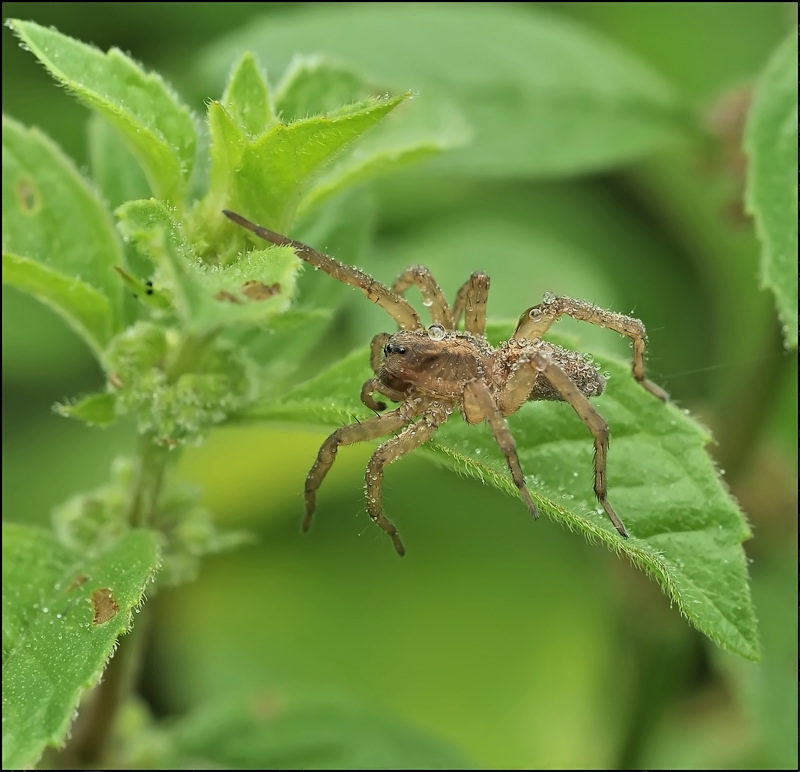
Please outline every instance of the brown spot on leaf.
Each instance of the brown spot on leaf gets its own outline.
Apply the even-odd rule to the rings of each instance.
[[[274,283],[270,285],[265,284],[256,280],[249,280],[242,285],[242,291],[249,299],[259,301],[265,300],[275,295],[280,293],[281,289],[279,283]]]
[[[242,301],[230,292],[226,291],[220,291],[214,296],[216,300],[228,302],[241,305]]]
[[[67,589],[67,593],[71,592],[79,587],[86,582],[90,578],[85,574],[81,573],[76,577]]]
[[[120,609],[110,588],[101,588],[93,591],[91,598],[94,611],[93,624],[98,625],[104,624],[116,616]]]
[[[21,178],[17,184],[17,195],[22,208],[26,212],[32,214],[36,213],[40,209],[41,202],[38,190],[32,180],[28,178]]]

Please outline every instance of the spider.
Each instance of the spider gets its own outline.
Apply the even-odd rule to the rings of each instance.
[[[530,400],[568,401],[594,437],[594,493],[619,534],[626,539],[629,532],[607,498],[608,425],[588,399],[604,392],[605,380],[580,354],[541,339],[544,334],[563,315],[616,331],[633,339],[633,378],[658,399],[666,401],[668,394],[644,376],[645,328],[640,320],[597,307],[587,302],[546,293],[541,303],[523,312],[511,338],[495,349],[485,337],[486,311],[490,280],[486,272],[474,272],[459,290],[452,308],[428,268],[416,264],[402,272],[391,289],[359,269],[345,264],[306,245],[258,225],[233,212],[223,210],[229,219],[275,245],[292,246],[299,258],[344,283],[359,288],[398,323],[399,332],[378,334],[372,339],[370,360],[375,376],[362,385],[361,401],[378,414],[370,419],[339,428],[325,440],[306,479],[304,531],[309,530],[315,510],[317,491],[333,464],[339,447],[398,433],[379,446],[370,459],[366,471],[366,492],[369,517],[389,535],[399,556],[406,552],[395,525],[384,516],[382,504],[383,469],[428,441],[457,409],[470,425],[486,421],[506,459],[513,480],[534,519],[539,513],[526,485],[513,437],[505,419]],[[418,288],[431,315],[433,324],[426,328],[403,294],[413,285]],[[386,413],[387,404],[374,398],[377,393],[400,405]],[[464,331],[457,329],[463,316]]]

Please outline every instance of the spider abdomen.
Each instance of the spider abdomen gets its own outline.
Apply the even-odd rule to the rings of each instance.
[[[592,363],[579,353],[540,339],[532,341],[510,339],[501,345],[496,354],[493,372],[495,383],[502,388],[517,368],[528,362],[537,354],[559,366],[569,377],[582,394],[588,397],[599,396],[605,390],[606,380]],[[538,375],[526,401],[565,401],[562,395],[544,376]]]

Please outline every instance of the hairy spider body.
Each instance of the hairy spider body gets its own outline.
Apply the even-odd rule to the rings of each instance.
[[[594,437],[594,493],[620,535],[627,538],[628,531],[607,498],[606,470],[610,427],[587,398],[602,394],[606,380],[578,353],[543,340],[543,335],[555,321],[564,315],[614,330],[633,339],[633,378],[658,399],[666,400],[667,394],[644,376],[645,327],[639,320],[599,308],[589,303],[546,293],[542,302],[523,313],[512,337],[495,349],[485,337],[489,276],[478,271],[461,287],[451,308],[427,267],[412,266],[400,275],[391,289],[359,269],[348,266],[306,245],[251,222],[228,210],[225,216],[272,243],[291,246],[302,259],[341,281],[361,289],[368,298],[383,308],[398,322],[399,332],[379,334],[372,340],[370,362],[375,375],[362,386],[361,401],[377,413],[373,418],[337,429],[323,442],[305,484],[306,512],[302,529],[309,529],[316,505],[316,493],[335,460],[338,447],[397,433],[378,447],[368,463],[366,478],[368,515],[390,536],[399,555],[406,552],[394,525],[382,513],[383,468],[420,446],[457,410],[470,425],[486,421],[505,456],[513,480],[533,517],[538,517],[537,509],[527,488],[512,435],[505,418],[516,412],[526,401],[553,400],[569,402]],[[403,295],[412,284],[419,289],[434,321],[427,330]],[[386,413],[387,404],[374,398],[377,393],[401,405]],[[463,316],[465,330],[456,329]]]

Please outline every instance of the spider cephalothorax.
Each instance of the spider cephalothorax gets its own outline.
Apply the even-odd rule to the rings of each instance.
[[[541,339],[555,321],[565,315],[616,331],[633,339],[633,378],[652,394],[665,401],[666,393],[644,376],[645,326],[637,319],[602,309],[583,301],[546,294],[542,302],[524,312],[512,337],[495,349],[485,337],[489,276],[478,271],[461,287],[451,308],[427,267],[414,266],[401,273],[392,290],[362,271],[225,210],[225,216],[274,244],[292,246],[300,258],[343,282],[361,289],[368,298],[386,310],[398,324],[400,331],[376,335],[371,345],[371,365],[375,375],[362,387],[361,400],[379,415],[338,429],[325,440],[308,475],[305,488],[306,513],[302,528],[308,530],[315,510],[316,492],[333,463],[339,446],[397,433],[378,447],[369,462],[366,475],[368,515],[390,536],[400,556],[405,550],[395,527],[383,514],[382,499],[383,468],[426,442],[456,410],[472,425],[486,420],[507,460],[514,481],[534,518],[539,514],[527,488],[512,435],[505,419],[529,400],[559,400],[569,402],[595,438],[594,493],[622,537],[629,534],[607,498],[606,466],[609,441],[609,426],[587,398],[602,394],[606,380],[579,354]],[[403,295],[412,284],[418,287],[434,323],[427,329]],[[387,405],[376,394],[401,405],[385,413]],[[463,316],[464,331],[457,329]]]

